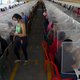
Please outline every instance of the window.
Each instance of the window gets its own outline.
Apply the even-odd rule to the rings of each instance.
[[[14,0],[2,0],[3,5],[4,4],[6,4],[14,2]],[[1,1],[1,0],[0,0],[0,1]]]
[[[0,4],[2,4],[2,0],[0,0]]]

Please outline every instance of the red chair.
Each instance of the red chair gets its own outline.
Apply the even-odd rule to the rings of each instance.
[[[45,54],[44,63],[44,70],[47,71],[47,64],[51,64],[52,72],[52,79],[50,80],[74,80],[71,78],[61,79],[60,74],[59,74],[57,66],[55,65],[51,56],[49,55],[48,54],[48,47],[47,42],[43,41],[42,44],[42,46],[44,50],[44,56]],[[54,72],[55,70],[56,74],[55,76]]]
[[[50,57],[49,55],[49,57],[51,61],[50,60],[52,67],[52,80],[74,80],[71,78],[61,79],[58,69],[54,62],[51,55]],[[55,76],[54,71],[56,72],[57,77]]]
[[[54,67],[57,73],[58,77],[58,79],[56,78],[51,80],[61,80],[58,70],[55,64],[49,60],[49,56],[47,52],[48,48],[47,42],[43,41],[42,44],[42,46],[44,50],[45,59],[44,60],[44,68],[46,71],[47,64],[51,64],[52,66],[51,65],[52,71],[52,77],[54,75],[53,72],[54,71],[53,68]]]
[[[51,55],[51,59],[50,57],[51,61],[54,61],[54,58],[56,54],[59,47],[61,46],[62,42],[63,41],[59,41],[58,38],[55,38],[51,45],[49,47],[49,58]]]

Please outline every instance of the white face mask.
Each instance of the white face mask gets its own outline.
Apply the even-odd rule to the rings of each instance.
[[[17,25],[18,23],[18,21],[14,21],[14,25]]]

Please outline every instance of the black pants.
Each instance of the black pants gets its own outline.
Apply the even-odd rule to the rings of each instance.
[[[24,54],[25,58],[25,60],[28,60],[27,49],[27,37],[23,37],[19,38],[21,37],[16,37],[15,40],[15,46],[14,51],[18,59],[20,59],[20,56],[19,51],[21,46],[22,48],[22,50]],[[21,42],[22,39],[22,44]]]

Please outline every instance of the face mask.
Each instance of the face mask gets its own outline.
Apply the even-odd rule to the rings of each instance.
[[[14,21],[14,24],[17,25],[18,23],[18,21]]]

